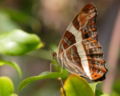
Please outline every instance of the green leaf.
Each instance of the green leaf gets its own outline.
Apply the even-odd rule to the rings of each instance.
[[[1,60],[0,61],[0,66],[7,65],[8,65],[12,67],[17,71],[20,77],[22,76],[22,72],[19,66],[14,62],[7,61]]]
[[[95,94],[97,84],[101,83],[99,82],[95,82],[93,83],[89,83],[89,84]]]
[[[68,74],[64,73],[54,72],[44,72],[40,74],[41,75],[29,77],[22,81],[19,86],[19,90],[23,89],[23,88],[29,84],[38,80],[47,79],[56,79],[60,77],[64,79],[65,78],[66,78]]]
[[[94,94],[92,90],[88,84],[84,79],[79,76],[75,75],[70,75],[66,81],[65,81],[63,89],[64,91],[62,95],[60,96],[94,96]]]
[[[14,90],[14,86],[11,80],[7,77],[0,77],[0,96],[11,96],[9,95],[13,94]]]
[[[42,47],[43,45],[43,44],[39,38],[39,37],[34,34],[29,34],[21,30],[17,29],[15,30],[14,30],[11,32],[2,34],[1,36],[0,34],[0,52],[1,54],[10,55],[16,55],[14,56],[18,55],[22,55],[31,51]]]

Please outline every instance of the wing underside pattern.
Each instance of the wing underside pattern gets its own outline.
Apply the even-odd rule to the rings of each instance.
[[[79,75],[84,76],[90,79],[91,80],[97,80],[103,77],[105,74],[107,70],[105,67],[105,61],[103,58],[103,53],[102,48],[99,42],[98,41],[96,24],[96,20],[97,12],[96,7],[92,4],[87,4],[73,20],[68,27],[61,40],[58,47],[57,58],[60,64],[62,64],[66,69],[72,73],[81,74]]]

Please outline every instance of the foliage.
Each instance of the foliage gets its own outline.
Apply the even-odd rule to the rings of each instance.
[[[18,73],[21,78],[22,76],[22,71],[20,67],[14,62],[7,61],[1,60],[0,61],[0,66],[7,65],[8,65],[14,68]]]
[[[0,33],[0,51],[1,57],[2,57],[4,58],[1,58],[0,62],[0,66],[8,65],[15,69],[18,73],[19,77],[22,77],[22,71],[18,64],[13,61],[9,60],[5,60],[3,59],[8,59],[4,57],[10,56],[16,56],[23,55],[27,54],[32,51],[40,48],[43,47],[43,44],[39,37],[37,35],[28,33],[19,28],[18,29],[18,25],[10,19],[8,15],[5,12],[5,11],[0,11],[0,30],[1,28]],[[11,79],[9,77],[1,76],[0,79],[0,96],[19,96],[13,92],[16,90],[14,90],[14,86]],[[6,11],[7,12],[11,14],[11,11]],[[17,15],[19,15],[24,16],[21,14],[21,13]]]
[[[44,72],[40,74],[41,75],[29,77],[24,80],[20,83],[19,90],[23,89],[25,86],[35,81],[45,79],[55,79],[59,78],[59,77],[64,79],[65,78],[67,77],[67,74],[58,72]]]
[[[14,92],[14,86],[11,80],[7,77],[0,77],[0,96],[17,96]]]
[[[71,77],[70,75],[66,81],[65,81],[63,89],[65,92],[66,93],[62,92],[62,96],[94,96],[94,94],[92,90],[86,81],[80,77],[75,75],[71,75]]]
[[[76,75],[70,75],[69,77],[69,74],[65,69],[61,68],[57,62],[52,58],[50,49],[55,49],[56,45],[54,41],[58,41],[54,39],[53,41],[52,41],[50,36],[54,35],[50,33],[53,33],[49,31],[53,28],[49,28],[49,30],[43,25],[39,22],[40,21],[34,17],[36,16],[33,16],[32,11],[33,1],[29,0],[21,0],[21,2],[22,6],[18,9],[20,10],[13,9],[8,7],[8,8],[1,7],[0,10],[0,67],[3,66],[7,65],[15,69],[17,72],[20,78],[17,79],[23,79],[22,73],[23,73],[19,65],[14,60],[10,59],[8,61],[8,57],[13,57],[17,56],[21,57],[27,55],[31,56],[50,61],[51,62],[53,67],[56,72],[43,72],[36,76],[32,76],[25,78],[17,84],[17,88],[15,87],[14,82],[10,77],[4,76],[0,76],[0,96],[18,96],[19,93],[23,92],[25,87],[28,88],[28,85],[39,80],[51,79],[52,80],[58,80],[58,78],[62,78],[61,83],[65,82],[59,87],[59,91],[61,94],[61,96],[120,96],[120,81],[118,81],[113,85],[113,89],[111,94],[107,94],[102,92],[101,87],[99,89],[98,85],[102,85],[102,83],[100,82],[93,83],[89,83],[81,77]],[[43,27],[43,29],[48,31],[47,33],[43,32],[39,32],[41,27]],[[43,39],[46,44],[44,49],[39,49],[44,46]],[[58,38],[57,33],[58,32],[54,32],[55,36],[53,37]],[[18,88],[19,90],[20,91],[16,92],[15,92]],[[44,92],[48,92],[46,90],[46,88]]]
[[[60,78],[64,80],[65,79],[66,79],[64,84],[61,88],[60,93],[61,91],[61,96],[98,96],[119,96],[119,92],[117,87],[115,87],[116,89],[116,91],[115,91],[110,95],[104,93],[99,89],[97,89],[97,85],[102,83],[96,82],[98,83],[89,83],[81,77],[76,75],[71,75],[69,76],[68,72],[64,69],[63,68],[61,73],[61,68],[56,61],[57,60],[52,59],[48,53],[50,54],[50,52],[46,51],[42,51],[40,52],[45,55],[39,57],[42,58],[46,59],[51,60],[51,64],[52,62],[54,69],[58,72],[44,72],[36,76],[32,76],[25,79],[20,82],[19,86],[19,90],[21,93],[21,90],[29,84],[38,80],[49,79],[56,79]],[[35,50],[42,47],[43,45],[43,44],[38,36],[34,34],[30,34],[23,31],[19,29],[12,29],[11,31],[0,34],[0,45],[1,43],[0,52],[1,54],[9,56],[17,56],[26,54],[31,51]],[[10,78],[6,77],[0,77],[0,96],[18,96],[18,95],[14,93],[14,86]],[[15,62],[3,60],[0,60],[0,66],[6,65],[6,64],[14,68],[18,73],[20,77],[22,76],[22,72],[18,64],[15,63]]]
[[[0,48],[0,52],[1,54],[10,55],[22,55],[31,51],[38,48],[42,47],[43,45],[40,40],[36,35],[26,33],[21,30],[13,30],[12,32],[6,33],[0,35],[0,43],[1,47]]]

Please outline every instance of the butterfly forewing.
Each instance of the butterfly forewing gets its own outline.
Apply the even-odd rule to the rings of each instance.
[[[72,73],[79,74],[82,76],[84,76],[91,80],[98,80],[104,76],[106,72],[105,64],[105,60],[103,58],[103,52],[100,44],[97,39],[96,24],[96,20],[97,12],[96,7],[92,4],[87,4],[77,15],[69,25],[66,30],[66,31],[63,36],[59,44],[58,49],[57,55],[57,59],[59,62],[61,64]]]

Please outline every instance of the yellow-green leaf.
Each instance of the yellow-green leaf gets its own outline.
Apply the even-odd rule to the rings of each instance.
[[[0,96],[9,96],[14,93],[14,86],[11,80],[7,77],[0,77]]]
[[[63,96],[94,96],[94,94],[91,88],[87,82],[85,81],[87,80],[85,80],[79,76],[75,75],[70,75],[66,81],[65,81],[62,94],[60,95]]]
[[[100,84],[102,82],[91,82],[93,83],[89,83],[89,84],[95,94],[97,84]]]

